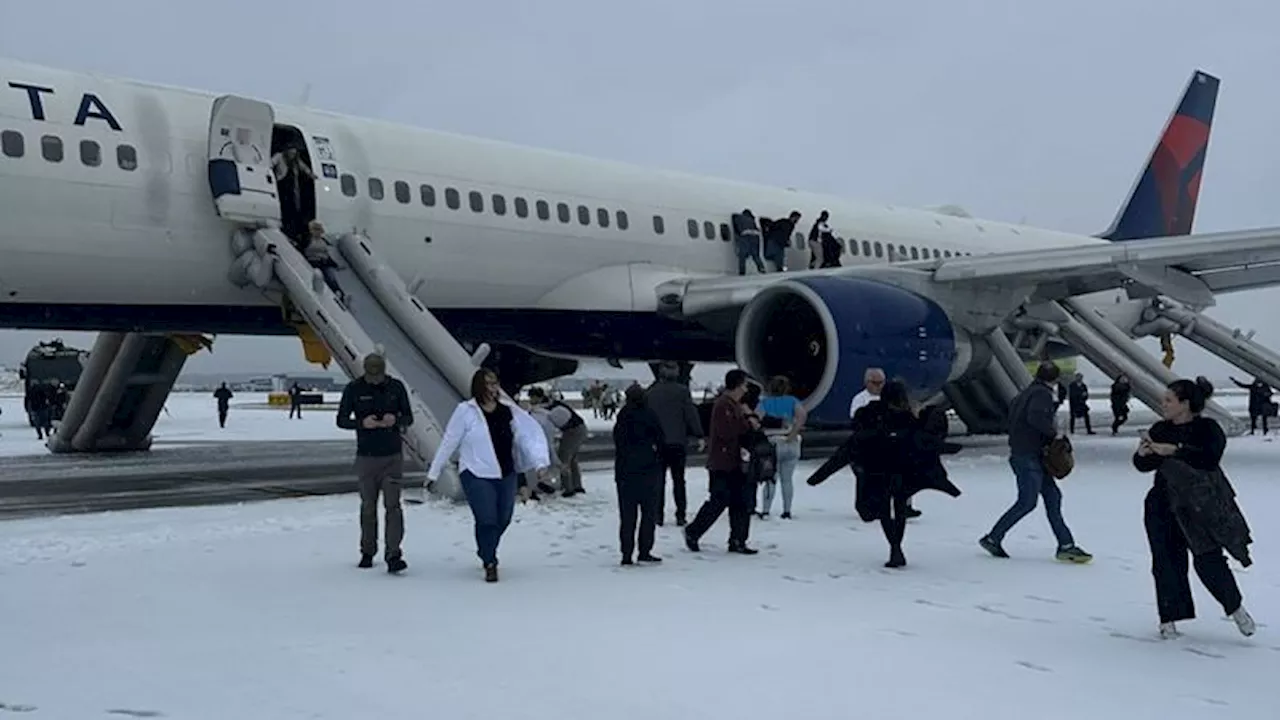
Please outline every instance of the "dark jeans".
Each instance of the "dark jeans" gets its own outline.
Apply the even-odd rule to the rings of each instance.
[[[1127,422],[1129,414],[1127,407],[1113,407],[1113,421],[1111,426],[1113,434],[1117,434],[1120,427]]]
[[[518,472],[502,478],[481,478],[465,470],[460,473],[463,490],[474,517],[477,554],[485,565],[497,565],[497,550],[502,536],[512,519],[518,482]]]
[[[668,444],[663,447],[660,459],[664,467],[664,474],[661,482],[664,486],[666,471],[670,472],[677,519],[682,519],[686,517],[687,509],[687,489],[685,475],[687,456],[687,447],[683,444]],[[661,518],[665,497],[665,487],[660,489],[659,520]]]
[[[1147,495],[1144,504],[1144,523],[1152,558],[1152,572],[1155,583],[1158,610],[1161,622],[1175,622],[1195,618],[1195,608],[1188,576],[1190,551],[1184,534],[1169,504],[1166,491],[1153,488]],[[1195,556],[1192,559],[1196,572],[1204,586],[1222,606],[1228,616],[1238,610],[1242,603],[1241,592],[1221,550]]]
[[[229,408],[224,406],[218,406],[217,411],[218,419],[220,427],[224,427],[228,416]]]
[[[1268,421],[1268,415],[1264,412],[1260,412],[1254,411],[1250,413],[1251,428],[1249,433],[1253,434],[1257,429],[1257,421],[1261,418],[1263,434],[1265,435],[1269,432]]]
[[[622,556],[630,559],[637,548],[637,521],[638,523],[638,548],[640,557],[651,555],[654,544],[657,517],[661,511],[662,498],[662,486],[660,478],[656,476],[649,478],[620,478],[617,484],[618,504],[620,516],[620,547]]]
[[[1008,531],[1035,508],[1039,497],[1043,498],[1047,516],[1060,548],[1074,545],[1073,537],[1062,516],[1062,495],[1056,480],[1048,475],[1044,468],[1042,459],[1036,455],[1011,455],[1009,462],[1016,478],[1018,494],[1014,505],[1000,517],[989,536],[997,542],[1002,542]]]
[[[1074,410],[1070,413],[1069,424],[1069,432],[1074,433],[1077,418],[1082,418],[1087,433],[1092,433],[1091,420],[1088,411],[1078,412]]]
[[[749,259],[753,261],[758,273],[765,274],[766,270],[761,256],[760,239],[756,237],[750,238],[740,238],[735,241],[738,267],[738,275],[746,275],[746,261]]]
[[[749,535],[751,515],[755,499],[755,489],[743,471],[721,471],[711,470],[709,484],[710,495],[686,530],[689,538],[695,540],[703,536],[727,509],[729,513],[730,530],[729,543],[730,547],[745,545]]]
[[[385,559],[390,560],[400,557],[404,530],[403,510],[401,505],[403,456],[398,453],[390,456],[358,456],[355,462],[360,499],[361,553],[368,556],[376,555],[378,539],[378,516],[377,503],[380,493],[383,499],[386,519],[385,534]]]

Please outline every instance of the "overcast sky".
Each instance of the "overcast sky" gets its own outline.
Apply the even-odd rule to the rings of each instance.
[[[48,65],[297,102],[308,84],[314,107],[643,164],[909,205],[959,204],[977,216],[1089,233],[1105,229],[1126,194],[1192,69],[1202,68],[1223,78],[1196,223],[1199,232],[1280,224],[1280,102],[1278,98],[1280,5],[1262,0],[1148,0],[1035,3],[995,0],[852,3],[845,0],[652,0],[628,4],[591,0],[486,0],[482,2],[380,0],[368,5],[330,0],[225,0],[204,8],[171,0],[88,3],[81,0],[9,0],[0,29],[0,55]],[[305,369],[297,339],[225,338],[187,365],[196,372],[257,372]],[[1280,289],[1224,297],[1211,314],[1280,347],[1280,328],[1272,321]],[[1220,376],[1226,368],[1182,341],[1176,371]],[[0,331],[0,363],[14,364],[43,333]],[[64,337],[89,348],[93,337],[67,333]]]

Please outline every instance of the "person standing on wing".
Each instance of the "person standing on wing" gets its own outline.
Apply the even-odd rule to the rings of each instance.
[[[406,388],[401,381],[386,374],[386,361],[379,353],[371,353],[363,359],[364,375],[348,384],[342,394],[337,415],[337,427],[356,431],[357,441],[356,469],[360,499],[361,553],[360,568],[371,568],[377,551],[378,520],[377,501],[381,494],[385,508],[385,556],[388,572],[395,574],[407,569],[401,547],[404,531],[403,511],[401,506],[403,459],[401,432],[414,422]]]
[[[859,410],[872,402],[878,401],[886,382],[886,375],[884,369],[877,367],[869,367],[864,373],[864,389],[855,396],[851,403],[849,414],[851,422]],[[908,519],[920,517],[922,513],[913,507],[911,498],[907,498],[904,510],[904,517]],[[855,468],[855,475],[859,472]]]
[[[996,558],[1009,558],[1001,543],[1013,526],[1036,508],[1038,497],[1043,497],[1046,513],[1058,545],[1056,558],[1063,562],[1088,563],[1093,557],[1076,545],[1062,514],[1062,494],[1056,480],[1048,474],[1044,464],[1044,450],[1059,435],[1055,421],[1057,405],[1053,390],[1060,374],[1059,368],[1051,362],[1042,362],[1038,368],[1033,382],[1015,398],[1009,410],[1009,463],[1016,477],[1017,500],[998,520],[990,532],[978,540],[981,547]]]

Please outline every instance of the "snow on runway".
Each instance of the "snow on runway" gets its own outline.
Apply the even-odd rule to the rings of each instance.
[[[586,496],[520,507],[501,549],[503,580],[495,586],[481,582],[467,508],[432,505],[407,508],[406,576],[358,570],[356,502],[352,496],[191,509],[152,510],[0,522],[0,708],[26,707],[31,718],[107,717],[107,711],[154,712],[170,718],[610,718],[913,718],[1054,719],[1158,717],[1164,720],[1274,718],[1275,679],[1280,668],[1280,533],[1269,517],[1280,504],[1272,469],[1280,446],[1257,438],[1231,440],[1226,467],[1255,530],[1255,565],[1237,576],[1261,630],[1244,639],[1193,579],[1201,619],[1184,625],[1183,640],[1159,642],[1140,507],[1150,480],[1127,465],[1134,438],[1078,438],[1079,466],[1065,484],[1067,518],[1082,546],[1097,555],[1091,566],[1054,563],[1052,535],[1039,509],[1005,540],[1013,560],[986,557],[974,542],[1013,499],[1013,482],[999,443],[971,448],[947,462],[964,496],[921,495],[906,538],[907,570],[884,570],[886,549],[878,528],[853,519],[847,473],[817,488],[797,487],[796,520],[752,523],[756,558],[726,555],[724,518],[707,536],[699,556],[684,551],[676,527],[659,528],[660,567],[619,568],[612,485],[607,474],[589,474]],[[705,494],[705,471],[692,470],[690,495],[697,503]]]

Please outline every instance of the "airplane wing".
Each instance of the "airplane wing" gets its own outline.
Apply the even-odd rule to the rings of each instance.
[[[664,283],[657,288],[659,305],[687,316],[745,305],[761,289],[787,277],[826,275],[874,278],[887,270],[917,274],[922,281],[959,290],[1005,288],[1025,296],[1025,302],[1038,303],[1124,287],[1135,297],[1163,295],[1198,309],[1215,305],[1214,293],[1248,290],[1280,285],[1280,227],[1272,228],[1144,239],[1119,243],[1103,242],[1063,247],[924,260],[739,277],[689,277]]]
[[[1255,230],[1234,231],[1022,251],[900,264],[928,271],[934,283],[1033,286],[1032,301],[1042,302],[1122,287],[1141,286],[1196,307],[1213,306],[1215,293],[1255,289],[1280,284],[1280,227]]]

